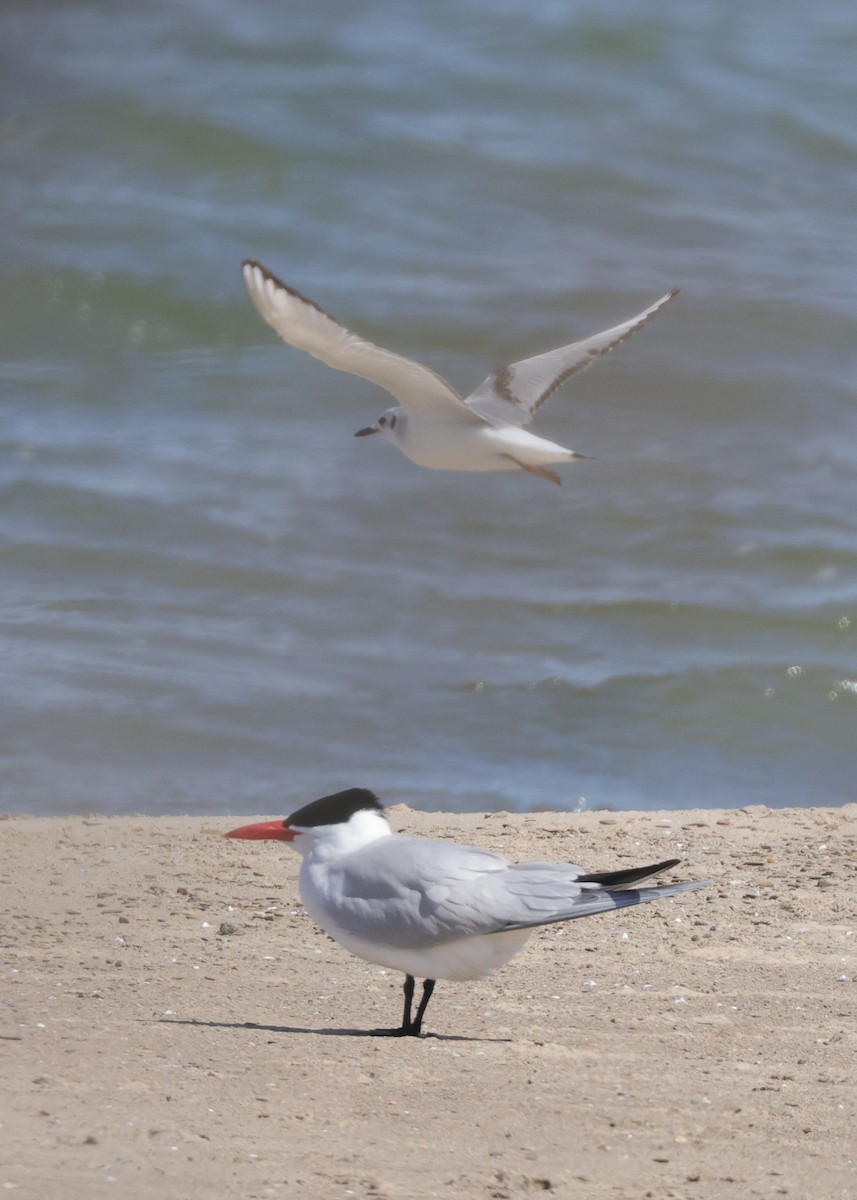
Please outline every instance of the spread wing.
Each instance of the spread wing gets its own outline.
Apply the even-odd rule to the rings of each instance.
[[[674,289],[638,315],[619,325],[580,341],[504,367],[487,378],[464,402],[491,424],[524,426],[529,423],[537,409],[572,375],[582,371],[644,326],[675,297],[680,289]]]
[[[428,367],[377,346],[344,327],[316,304],[282,282],[263,265],[253,260],[246,260],[242,267],[244,283],[251,301],[261,316],[288,344],[305,351],[334,369],[360,376],[386,390],[412,415],[421,415],[472,424],[479,420],[448,383]]]

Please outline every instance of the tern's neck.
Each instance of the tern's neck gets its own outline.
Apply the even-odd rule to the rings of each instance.
[[[315,830],[307,830],[298,840],[298,846],[310,854],[317,861],[335,858],[351,853],[376,840],[393,835],[385,816],[379,811],[364,810],[353,814],[349,820],[340,824],[319,827]]]

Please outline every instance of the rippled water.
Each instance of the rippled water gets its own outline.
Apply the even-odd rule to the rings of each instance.
[[[341,785],[371,785],[388,801],[451,809],[842,803],[855,798],[857,716],[857,317],[854,197],[857,180],[857,18],[836,0],[806,5],[731,0],[580,4],[548,0],[331,3],[12,3],[0,8],[3,72],[0,191],[0,561],[3,620],[2,808],[13,811],[285,811]],[[562,490],[526,475],[471,476],[421,471],[379,440],[351,436],[391,403],[385,395],[281,345],[248,306],[238,273],[242,257],[252,254],[363,334],[428,363],[466,392],[495,367],[624,319],[676,284],[683,296],[613,357],[554,396],[535,429],[597,458],[565,471]]]

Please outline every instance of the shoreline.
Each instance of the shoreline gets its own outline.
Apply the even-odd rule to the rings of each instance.
[[[302,912],[296,887],[298,856],[279,844],[231,842],[220,835],[252,817],[10,817],[2,820],[5,956],[0,1041],[6,1054],[5,1185],[10,1194],[44,1196],[61,1181],[67,1196],[143,1196],[156,1186],[161,1200],[204,1194],[237,1197],[515,1198],[537,1192],[596,1200],[629,1197],[850,1197],[855,1177],[853,1066],[857,1009],[857,934],[853,885],[857,855],[857,803],[835,808],[440,814],[391,807],[393,828],[467,842],[519,860],[570,861],[598,871],[675,856],[683,861],[670,878],[712,880],[705,890],[540,931],[511,963],[483,982],[437,985],[425,1039],[375,1039],[365,1033],[398,1019],[402,977],[352,957],[324,936]]]

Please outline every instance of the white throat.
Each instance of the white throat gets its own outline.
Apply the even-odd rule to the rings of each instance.
[[[310,854],[315,861],[323,861],[349,854],[376,840],[393,835],[386,817],[382,812],[368,809],[356,812],[345,822],[330,825],[305,827],[293,843],[306,858]]]

